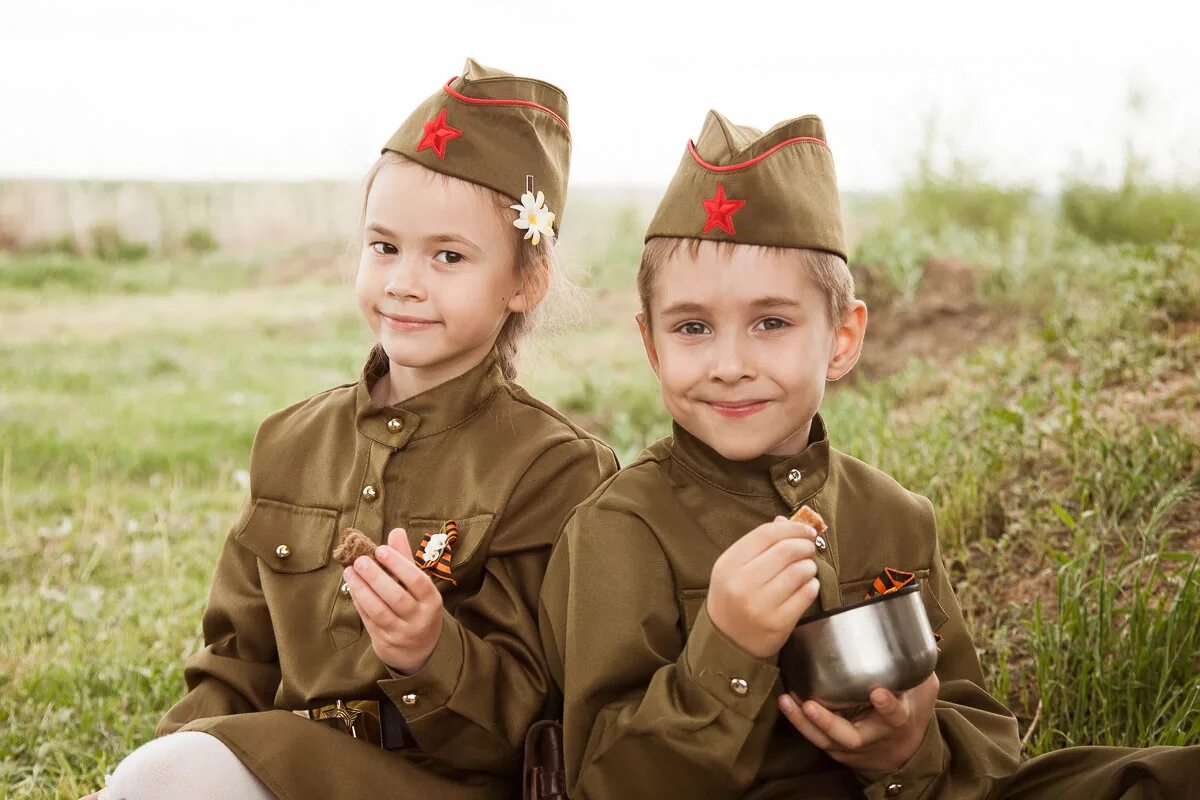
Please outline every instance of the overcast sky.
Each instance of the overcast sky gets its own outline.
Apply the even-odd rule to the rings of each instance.
[[[763,128],[805,112],[822,115],[844,189],[892,188],[911,167],[931,119],[943,145],[985,164],[992,178],[1053,188],[1070,169],[1102,167],[1109,180],[1118,173],[1129,137],[1165,179],[1200,181],[1200,57],[1195,55],[1200,18],[1195,2],[871,2],[551,3],[409,1],[316,3],[268,0],[177,2],[6,0],[0,6],[0,177],[83,177],[169,179],[359,178],[406,115],[473,56],[484,64],[549,80],[568,92],[574,144],[572,184],[664,186],[710,106],[740,123]],[[1144,98],[1137,115],[1128,110],[1131,91]]]

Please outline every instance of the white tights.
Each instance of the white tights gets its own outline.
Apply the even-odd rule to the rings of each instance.
[[[264,785],[219,739],[203,732],[182,731],[149,741],[131,753],[117,766],[100,795],[102,800],[277,800]]]

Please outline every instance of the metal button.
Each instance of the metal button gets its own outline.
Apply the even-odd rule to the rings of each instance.
[[[788,472],[786,479],[789,485],[794,486],[799,484],[803,477],[803,473],[797,469],[793,469]]]
[[[892,783],[887,786],[885,790],[885,796],[890,797],[896,797],[900,795],[903,789],[902,784],[898,783]]]
[[[400,432],[403,428],[403,421],[397,418],[388,419],[387,426],[389,432],[396,433]]]
[[[818,535],[815,539],[814,542],[817,550],[821,552],[825,552],[827,548],[827,543],[823,536]]]
[[[348,583],[343,582],[340,587],[340,592],[344,595],[350,595],[350,588]]]
[[[362,493],[363,498],[370,502],[375,500],[377,496],[377,491],[374,486],[368,485],[363,488]]]
[[[749,685],[747,681],[738,677],[730,679],[730,688],[732,692],[740,696],[745,696],[749,690]]]
[[[409,693],[404,695],[403,695],[401,699],[404,704],[410,706],[416,704],[418,700],[417,694],[413,693]]]
[[[275,550],[277,557],[281,559],[286,559],[292,554],[289,546],[285,544],[279,544]]]

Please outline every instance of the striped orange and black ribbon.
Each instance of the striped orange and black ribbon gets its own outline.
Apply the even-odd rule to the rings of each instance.
[[[889,567],[885,567],[883,572],[874,579],[871,590],[865,594],[864,599],[866,599],[896,591],[912,584],[916,578],[915,573]]]
[[[455,521],[451,519],[446,521],[438,532],[446,534],[447,538],[440,556],[430,564],[426,565],[427,558],[426,552],[433,534],[425,534],[415,557],[417,565],[432,575],[430,576],[446,580],[452,584],[458,585],[451,575],[451,567],[452,549],[458,538],[458,529]]]

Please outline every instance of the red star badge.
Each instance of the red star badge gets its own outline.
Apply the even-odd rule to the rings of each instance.
[[[463,135],[461,131],[450,126],[446,121],[446,111],[443,107],[434,119],[426,121],[423,126],[423,135],[416,148],[417,152],[431,147],[439,159],[444,160],[446,141]]]
[[[727,198],[722,182],[718,184],[714,198],[701,200],[708,216],[702,233],[707,233],[714,228],[719,227],[730,235],[734,235],[735,231],[732,216],[745,205],[745,200]]]

